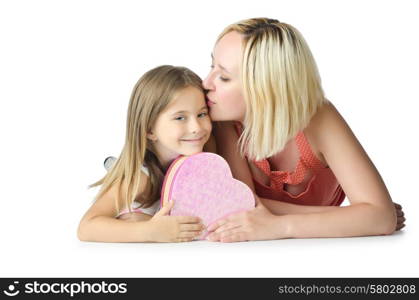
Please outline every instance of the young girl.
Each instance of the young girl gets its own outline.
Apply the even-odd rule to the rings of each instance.
[[[88,187],[102,186],[93,204],[82,218],[78,230],[78,238],[83,241],[114,242],[184,242],[193,240],[204,229],[200,219],[192,216],[167,216],[174,202],[165,203],[159,211],[160,191],[165,172],[173,160],[180,155],[191,155],[202,151],[205,144],[207,151],[215,150],[208,143],[212,129],[200,78],[186,67],[160,66],[145,73],[139,80],[133,89],[128,110],[125,144],[119,157],[104,177]]]
[[[212,54],[212,70],[202,84],[206,88],[212,121],[223,121],[213,127],[217,143],[217,151],[228,161],[234,176],[249,185],[259,197],[260,203],[254,210],[229,217],[207,228],[214,233],[208,236],[208,240],[225,242],[290,238],[329,237],[342,237],[390,234],[404,226],[405,219],[401,206],[394,204],[378,172],[347,124],[332,104],[325,98],[315,62],[309,49],[300,33],[292,26],[272,19],[259,18],[245,20],[229,26],[220,34]],[[339,207],[346,195],[350,203],[349,207]]]

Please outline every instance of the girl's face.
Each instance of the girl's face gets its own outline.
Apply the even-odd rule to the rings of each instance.
[[[203,82],[204,89],[208,90],[207,97],[207,102],[210,109],[210,116],[213,121],[226,121],[233,120],[242,122],[246,112],[244,98],[242,92],[242,87],[239,70],[243,50],[242,47],[242,36],[238,33],[233,31],[223,36],[215,46],[212,55],[212,60],[211,71]]]
[[[163,165],[168,163],[180,155],[184,155],[188,156],[202,151],[204,145],[210,137],[212,127],[205,101],[204,93],[195,87],[186,87],[175,94],[168,106],[160,113],[151,131],[147,136],[153,143],[158,157]]]

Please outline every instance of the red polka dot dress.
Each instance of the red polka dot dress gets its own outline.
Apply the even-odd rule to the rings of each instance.
[[[314,154],[302,130],[295,138],[295,141],[299,151],[299,160],[294,171],[290,172],[286,171],[272,170],[269,161],[265,159],[253,162],[264,174],[270,178],[269,186],[259,182],[254,177],[253,180],[255,187],[256,193],[259,197],[282,201],[295,204],[308,205],[339,206],[345,198],[345,194],[333,173],[331,169],[323,164]],[[296,185],[301,184],[309,171],[310,177],[304,190],[298,194],[291,194],[285,188],[286,185]],[[236,132],[241,133],[240,124],[236,124]]]

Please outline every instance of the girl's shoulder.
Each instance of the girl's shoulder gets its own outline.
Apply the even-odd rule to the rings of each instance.
[[[117,158],[113,156],[108,156],[104,161],[104,168],[108,171],[110,170],[117,160]],[[143,163],[140,167],[141,171],[146,175],[147,175],[149,178],[150,174],[148,167],[144,164]]]
[[[150,176],[150,173],[148,167],[146,165],[142,164],[141,167],[140,166],[142,172],[148,177]]]

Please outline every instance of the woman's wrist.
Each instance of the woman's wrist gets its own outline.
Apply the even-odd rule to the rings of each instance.
[[[283,215],[279,216],[275,215],[274,217],[275,219],[274,224],[275,232],[276,234],[275,239],[279,239],[292,238],[292,219],[291,215]]]

